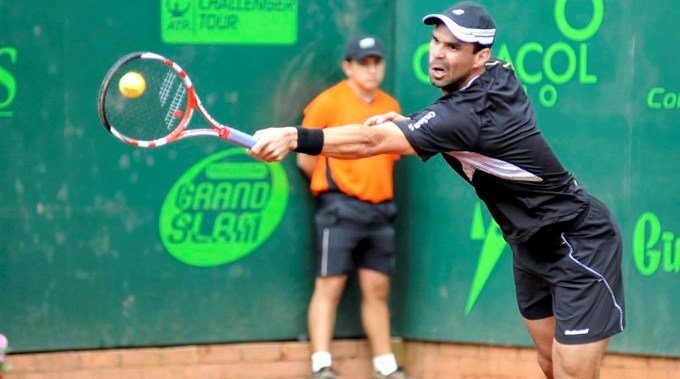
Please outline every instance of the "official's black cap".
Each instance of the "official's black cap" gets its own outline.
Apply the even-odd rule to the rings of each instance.
[[[352,61],[356,61],[361,60],[368,56],[384,57],[384,47],[381,41],[377,37],[365,34],[361,34],[350,39],[347,43],[345,49],[345,60]]]

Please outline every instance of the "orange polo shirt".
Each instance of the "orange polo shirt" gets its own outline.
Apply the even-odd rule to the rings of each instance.
[[[350,196],[374,203],[393,199],[393,172],[394,162],[401,156],[394,154],[383,154],[367,158],[352,160],[329,158],[322,155],[318,156],[312,175],[310,183],[310,189],[315,196],[329,190],[329,183],[327,179],[328,170],[333,181],[339,190]],[[401,113],[399,104],[394,98],[379,89],[375,99],[372,103],[367,103],[358,97],[348,85],[347,80],[343,80],[320,94],[305,108],[302,126],[310,128],[324,128],[342,125],[362,123],[369,117],[393,111]]]

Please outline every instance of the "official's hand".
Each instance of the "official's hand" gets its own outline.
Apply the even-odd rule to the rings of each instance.
[[[247,151],[250,156],[259,160],[267,162],[282,161],[288,154],[288,153],[297,147],[297,129],[293,127],[279,127],[275,128],[269,128],[257,131],[254,136],[257,140],[256,144]]]
[[[407,120],[408,118],[393,111],[380,115],[373,116],[368,118],[364,123],[365,126],[373,126],[387,122],[396,121]]]

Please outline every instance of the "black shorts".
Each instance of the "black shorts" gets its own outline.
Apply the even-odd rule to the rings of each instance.
[[[390,275],[394,271],[396,244],[393,224],[396,213],[396,208],[392,202],[373,204],[340,194],[324,194],[319,197],[315,220],[317,236],[317,247],[318,255],[317,276],[326,276],[343,275],[354,271],[358,268],[366,268]]]
[[[514,273],[518,305],[522,316],[528,319],[539,319],[554,316],[556,320],[555,339],[564,344],[582,344],[601,340],[621,332],[625,328],[624,297],[621,268],[622,254],[622,242],[619,228],[606,206],[591,196],[591,205],[576,222],[552,225],[539,231],[526,242],[512,245]]]

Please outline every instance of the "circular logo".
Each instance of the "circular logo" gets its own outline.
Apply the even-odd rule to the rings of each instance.
[[[159,227],[162,242],[169,253],[179,260],[189,265],[205,267],[225,264],[242,258],[252,252],[271,236],[280,223],[287,206],[289,195],[289,183],[283,166],[279,163],[270,164],[254,161],[241,149],[233,148],[214,154],[194,165],[172,187],[161,208]]]

